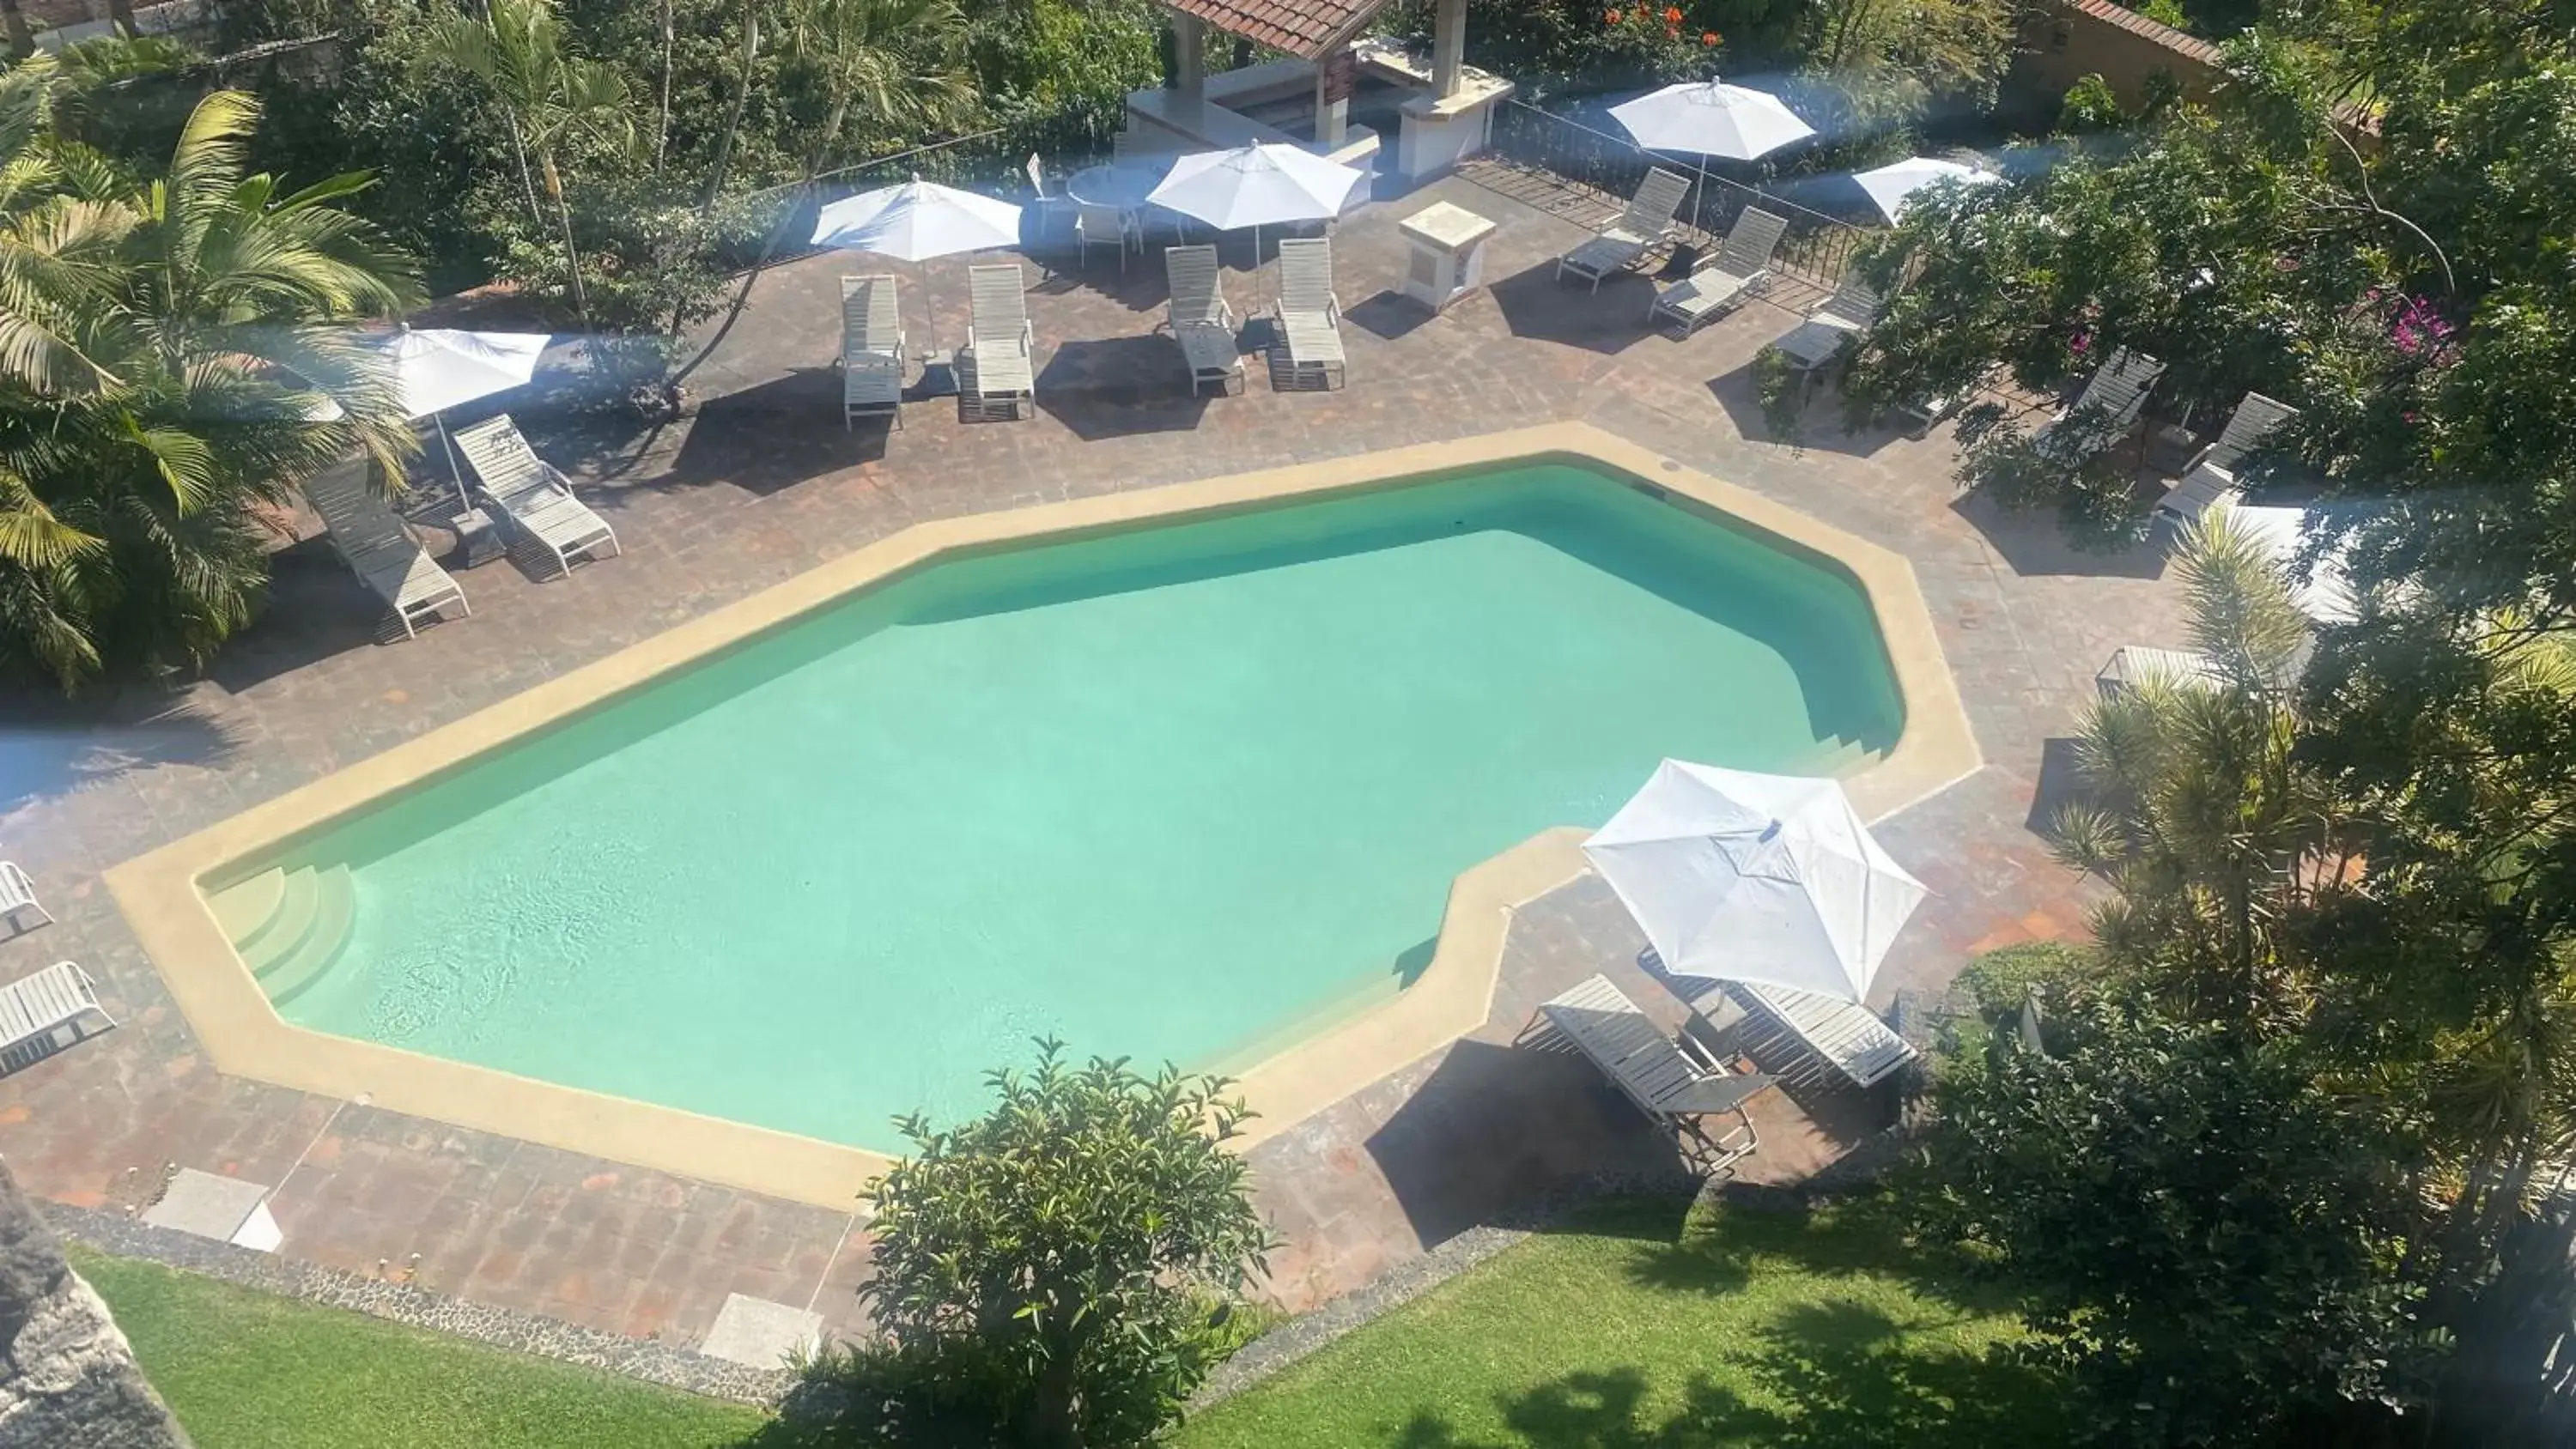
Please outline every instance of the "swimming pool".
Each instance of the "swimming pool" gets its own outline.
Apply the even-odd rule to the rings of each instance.
[[[1667,755],[1780,772],[1849,772],[1894,746],[1906,719],[1868,596],[1839,568],[1585,466],[1552,461],[946,559],[833,604],[391,796],[225,878],[214,911],[286,1020],[314,1030],[853,1146],[892,1146],[891,1116],[971,1109],[987,1068],[1025,1058],[1032,1035],[1059,1035],[1075,1051],[1207,1065],[1233,1062],[1354,1001],[1397,990],[1427,960],[1451,877],[1548,826],[1598,823]]]

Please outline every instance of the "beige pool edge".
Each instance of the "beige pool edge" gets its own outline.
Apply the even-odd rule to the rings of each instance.
[[[1906,711],[1904,732],[1889,755],[1844,782],[1863,817],[1878,820],[1975,771],[1981,758],[1910,565],[1899,555],[1584,424],[1565,423],[914,526],[110,869],[106,883],[216,1068],[226,1073],[795,1201],[847,1211],[892,1161],[882,1154],[292,1026],[279,1017],[217,923],[199,883],[415,783],[722,648],[953,552],[1215,513],[1501,463],[1554,457],[1591,464],[1731,518],[1844,571],[1868,594]],[[1513,911],[1582,874],[1579,829],[1548,830],[1455,878],[1432,963],[1401,995],[1263,1059],[1241,1074],[1240,1092],[1258,1114],[1236,1145],[1246,1149],[1485,1024]]]

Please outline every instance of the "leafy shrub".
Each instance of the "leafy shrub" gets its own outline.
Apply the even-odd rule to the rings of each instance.
[[[2033,941],[1999,948],[1977,956],[1960,972],[1955,985],[1989,1021],[2000,1021],[2019,1012],[2031,989],[2083,981],[2098,965],[2097,953],[2087,944],[2062,941]]]
[[[2112,89],[2101,73],[2088,73],[2077,80],[2062,99],[2056,130],[2068,135],[2081,135],[2116,130],[2126,125],[2130,120]]]

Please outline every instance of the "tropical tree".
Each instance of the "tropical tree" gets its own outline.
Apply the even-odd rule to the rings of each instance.
[[[54,66],[41,57],[0,78],[0,658],[73,687],[117,664],[194,664],[250,618],[265,582],[265,517],[289,505],[296,482],[358,450],[396,487],[412,440],[377,355],[359,346],[347,322],[397,313],[417,299],[408,263],[337,205],[367,182],[341,175],[291,193],[243,164],[258,110],[246,95],[216,91],[195,108],[161,177],[134,184],[103,158],[50,136]]]
[[[1144,1077],[1117,1060],[1070,1068],[1050,1040],[1030,1073],[995,1072],[996,1105],[980,1119],[939,1130],[916,1118],[900,1123],[915,1150],[875,1185],[875,1279],[865,1291],[876,1322],[926,1380],[923,1397],[972,1407],[1002,1442],[1068,1449],[1144,1444],[1169,1424],[1212,1364],[1211,1321],[1267,1249],[1267,1233],[1247,1198],[1244,1160],[1225,1146],[1246,1114],[1220,1080],[1166,1070]]]
[[[522,187],[532,221],[542,230],[549,220],[540,209],[529,166],[541,180],[561,242],[575,316],[587,327],[589,310],[571,210],[566,199],[564,160],[569,150],[581,141],[599,141],[623,148],[634,141],[626,80],[614,66],[575,55],[569,48],[554,0],[492,0],[481,17],[451,16],[436,30],[434,44],[438,53],[482,82],[502,105],[507,119]]]

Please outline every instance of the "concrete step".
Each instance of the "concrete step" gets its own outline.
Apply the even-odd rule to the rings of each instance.
[[[209,902],[226,937],[238,949],[246,948],[274,925],[284,902],[284,871],[273,867],[211,894]]]
[[[265,977],[277,962],[297,951],[311,931],[319,901],[314,884],[315,873],[309,866],[286,870],[281,886],[279,905],[267,924],[247,942],[237,942],[237,949],[255,975]]]
[[[273,1004],[284,1004],[314,984],[343,955],[354,930],[355,886],[347,865],[332,865],[312,872],[310,889],[315,901],[312,925],[296,948],[259,973],[262,987]]]

